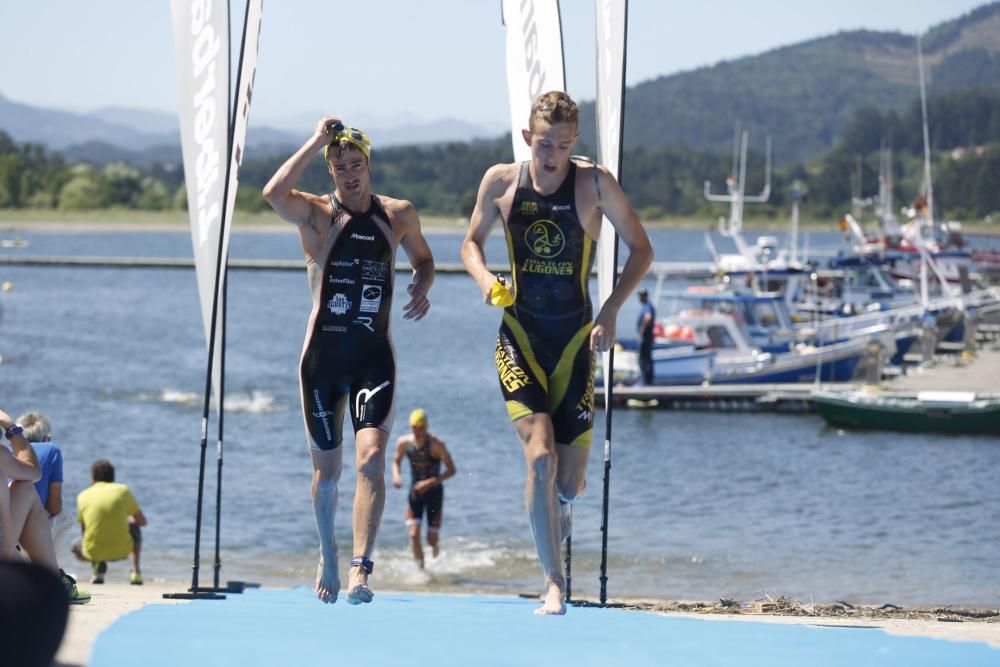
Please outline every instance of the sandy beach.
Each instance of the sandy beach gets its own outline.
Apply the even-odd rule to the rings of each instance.
[[[747,602],[738,613],[696,613],[675,610],[697,608],[698,604],[622,600],[628,606],[659,613],[695,617],[712,621],[740,621],[848,627],[882,628],[891,634],[961,641],[985,642],[1000,649],[1000,623],[997,616],[986,619],[967,618],[932,610],[901,611],[896,613],[915,616],[915,618],[873,618],[868,616],[873,610],[860,609],[834,616],[807,616],[755,611],[762,606]],[[156,582],[134,587],[124,582],[109,582],[103,585],[83,585],[93,595],[90,603],[71,606],[68,625],[56,659],[56,667],[83,667],[87,665],[92,647],[99,634],[121,617],[151,604],[191,604],[187,601],[163,599],[163,593],[184,592],[188,584]],[[829,613],[820,609],[813,612],[818,614]]]

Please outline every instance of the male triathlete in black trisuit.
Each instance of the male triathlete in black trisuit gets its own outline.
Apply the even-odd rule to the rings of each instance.
[[[424,560],[420,532],[423,515],[428,519],[427,540],[432,550],[432,556],[437,558],[439,550],[439,535],[443,514],[444,491],[443,482],[454,475],[456,471],[451,455],[442,441],[428,432],[427,412],[419,408],[412,412],[409,418],[412,434],[399,438],[392,468],[394,488],[402,487],[401,463],[404,457],[409,459],[411,470],[411,482],[406,513],[406,522],[414,557],[419,567],[423,570]],[[441,463],[445,465],[445,472],[441,472]]]
[[[576,140],[579,109],[564,92],[549,92],[535,100],[523,138],[531,148],[530,162],[494,165],[484,175],[462,251],[465,268],[481,287],[486,303],[505,307],[495,354],[500,383],[509,414],[520,437],[527,465],[525,500],[546,586],[543,604],[536,613],[565,614],[565,582],[560,569],[560,502],[570,503],[584,491],[593,415],[594,352],[607,350],[613,342],[618,310],[643,277],[653,257],[648,237],[615,178],[602,167],[569,159]],[[618,283],[593,322],[587,283],[604,214],[630,251]],[[512,286],[487,270],[483,247],[497,219],[504,222],[511,264]]]
[[[411,203],[370,192],[370,142],[364,133],[344,125],[338,117],[328,116],[319,121],[312,137],[280,168],[263,190],[265,198],[282,218],[297,225],[307,264],[307,271],[313,302],[300,364],[301,399],[313,464],[312,497],[320,544],[320,556],[316,584],[317,596],[325,602],[335,603],[340,587],[333,527],[337,500],[337,487],[342,467],[342,427],[345,411],[349,410],[355,432],[358,481],[353,506],[354,548],[346,600],[353,604],[371,601],[373,594],[366,582],[374,564],[369,560],[385,504],[385,451],[392,422],[396,378],[390,326],[396,248],[401,244],[415,270],[407,290],[410,300],[404,307],[404,319],[420,320],[429,310],[427,295],[434,278],[432,254],[421,232],[419,218]],[[292,189],[309,162],[321,147],[336,189],[332,194],[320,196]]]

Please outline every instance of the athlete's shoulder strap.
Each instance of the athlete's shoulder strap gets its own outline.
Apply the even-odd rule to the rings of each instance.
[[[581,155],[573,155],[571,158],[571,164],[576,164],[572,161],[578,161],[583,162],[592,166],[592,170],[595,189],[598,201],[602,199],[599,176],[599,170],[596,161],[587,156]]]
[[[373,193],[372,196],[372,206],[369,211],[369,215],[376,214],[391,227],[393,222],[381,202],[378,196]]]
[[[331,221],[335,221],[340,213],[344,208],[342,204],[336,198],[332,192],[328,194],[331,206]]]
[[[530,168],[530,161],[524,161],[520,163],[517,187],[517,189],[529,189],[534,190],[531,181]]]
[[[576,180],[577,166],[574,161],[570,160],[569,166],[569,170],[566,177],[558,190],[557,195],[563,197],[571,197],[575,194]]]

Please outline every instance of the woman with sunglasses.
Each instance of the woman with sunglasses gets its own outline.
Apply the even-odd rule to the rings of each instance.
[[[371,192],[371,142],[362,131],[344,125],[340,118],[328,115],[319,121],[312,136],[280,168],[264,188],[264,197],[281,218],[298,226],[313,303],[300,362],[301,401],[313,466],[311,493],[320,544],[320,556],[316,580],[316,595],[325,603],[335,603],[340,588],[334,527],[338,483],[342,468],[343,413],[349,408],[356,439],[356,463],[358,479],[352,512],[354,535],[346,600],[351,604],[369,603],[374,595],[367,583],[374,566],[370,559],[385,503],[385,453],[393,417],[396,375],[395,356],[389,333],[397,246],[403,246],[413,270],[402,315],[407,320],[422,320],[430,306],[427,295],[434,278],[433,256],[422,232],[416,210],[410,202]],[[307,165],[321,148],[335,188],[331,194],[317,195],[293,189]]]

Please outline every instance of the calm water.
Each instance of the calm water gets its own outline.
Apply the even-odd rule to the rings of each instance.
[[[1000,605],[1000,497],[1000,439],[843,433],[826,428],[817,416],[620,410],[615,412],[609,543],[609,594],[685,599],[754,598],[763,592],[819,602],[840,599],[862,603]],[[15,414],[37,408],[50,416],[66,459],[65,496],[70,503],[89,482],[89,465],[102,456],[115,462],[119,480],[130,484],[150,521],[144,540],[144,569],[148,578],[181,581],[190,578],[199,449],[199,428],[206,357],[193,271],[3,267],[0,280],[14,282],[14,291],[0,294],[4,315],[0,328],[0,407]],[[465,276],[438,276],[430,318],[418,323],[402,321],[397,302],[394,329],[399,368],[395,437],[403,433],[412,407],[427,407],[432,432],[447,441],[460,473],[447,483],[442,555],[424,575],[411,564],[403,521],[405,492],[389,489],[373,582],[377,587],[478,591],[538,591],[540,580],[522,500],[524,463],[499,395],[492,358],[499,312],[480,306],[477,287]],[[284,585],[311,583],[315,566],[316,538],[308,495],[310,468],[297,396],[296,370],[309,304],[304,273],[234,271],[230,278],[223,520],[223,578]],[[191,256],[188,233],[24,233],[31,247],[0,252],[40,255]],[[588,492],[577,506],[574,539],[574,591],[597,594],[603,449],[597,443],[591,460]],[[242,258],[297,258],[300,253],[295,235],[235,232],[231,255]],[[658,259],[707,260],[701,231],[654,232]],[[201,581],[210,584],[215,488],[215,449],[212,425]],[[337,533],[344,557],[349,556],[350,516],[347,509],[356,478],[345,468]],[[432,234],[430,240],[439,262],[458,262],[459,234]],[[630,333],[637,310],[632,302],[620,317],[620,331]],[[487,256],[494,262],[506,258],[501,239],[494,239]],[[126,564],[112,565],[111,578],[125,577]],[[603,434],[604,414],[599,412],[594,430]],[[353,460],[353,442],[348,438],[344,459]]]

